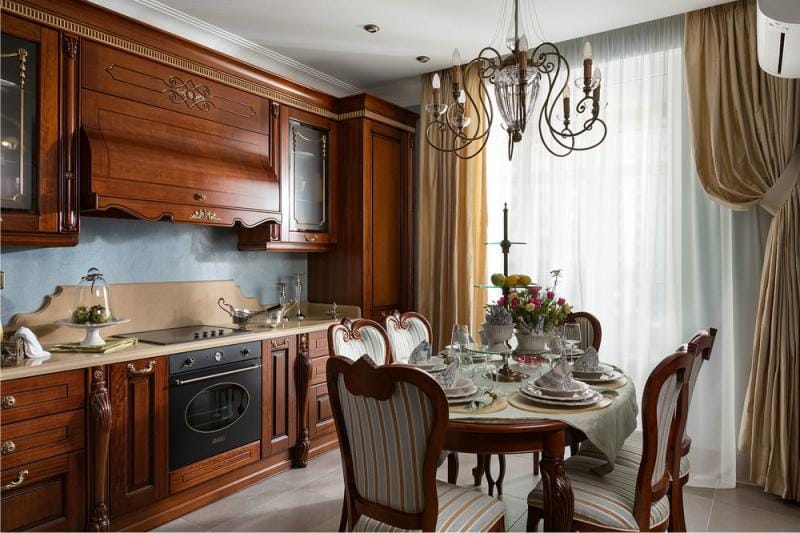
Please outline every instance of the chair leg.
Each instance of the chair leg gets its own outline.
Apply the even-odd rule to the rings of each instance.
[[[540,452],[536,451],[537,452],[533,452],[533,475],[539,475],[540,471],[539,468],[540,458]]]
[[[668,494],[670,505],[670,514],[668,530],[672,532],[685,532],[686,528],[683,497],[683,487],[688,481],[688,475],[671,484]]]
[[[492,476],[491,469],[491,455],[484,456],[485,470],[485,476],[487,481],[488,491],[489,496],[494,496],[494,489],[497,484],[495,480]]]
[[[496,481],[497,493],[500,498],[503,494],[503,482],[506,472],[506,458],[504,454],[498,454],[499,469],[499,473]]]
[[[472,472],[473,476],[474,486],[480,486],[486,469],[486,456],[478,453],[477,458],[477,465],[473,468]]]
[[[542,518],[542,511],[537,507],[529,506],[527,514],[526,531],[529,532],[533,532],[537,531],[538,526],[539,522]]]
[[[455,484],[457,483],[459,468],[459,460],[457,452],[450,452],[447,457],[448,467],[448,483]]]

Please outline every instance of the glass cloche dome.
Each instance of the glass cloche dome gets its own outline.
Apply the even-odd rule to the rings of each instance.
[[[78,324],[104,324],[115,320],[109,304],[110,296],[110,290],[107,283],[97,268],[90,268],[85,276],[81,278],[75,297],[75,303],[71,317],[72,322]]]

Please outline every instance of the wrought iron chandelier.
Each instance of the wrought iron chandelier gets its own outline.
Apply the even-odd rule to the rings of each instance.
[[[504,58],[494,47],[484,47],[476,58],[463,65],[457,47],[454,51],[450,79],[449,103],[442,101],[441,80],[437,73],[432,78],[432,101],[425,106],[432,119],[425,132],[427,142],[437,150],[454,154],[462,159],[469,159],[481,152],[487,143],[494,117],[494,110],[486,83],[493,85],[497,107],[508,136],[508,156],[511,161],[515,144],[521,141],[534,109],[540,90],[540,85],[544,84],[545,95],[538,114],[539,135],[544,146],[553,156],[564,157],[575,151],[590,150],[603,142],[607,134],[606,123],[598,116],[604,104],[600,101],[601,75],[599,68],[593,70],[591,45],[587,42],[584,48],[583,75],[574,81],[580,93],[575,103],[571,95],[569,85],[570,66],[554,43],[543,42],[529,52],[527,37],[520,32],[519,0],[513,0],[513,20],[507,43],[511,53]],[[476,69],[480,79],[476,95],[469,91],[463,81],[472,69]],[[467,109],[477,110],[473,128],[469,128],[474,119],[467,114]],[[559,97],[562,101],[561,109],[557,109]]]

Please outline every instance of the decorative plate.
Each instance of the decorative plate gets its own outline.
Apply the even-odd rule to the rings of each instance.
[[[553,401],[570,403],[585,400],[592,397],[597,392],[587,386],[584,390],[577,392],[570,396],[564,396],[554,395],[536,386],[529,383],[527,386],[521,386],[519,391],[527,397],[538,400],[540,399]]]
[[[592,371],[576,370],[573,362],[572,366],[572,372],[575,377],[579,379],[601,379],[604,374],[611,372],[614,370],[613,366],[607,364],[599,363],[597,369]]]

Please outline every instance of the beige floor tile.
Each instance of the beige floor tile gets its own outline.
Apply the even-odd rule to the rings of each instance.
[[[189,521],[182,518],[178,518],[161,526],[153,530],[157,532],[201,532],[205,530]]]
[[[709,524],[709,531],[800,531],[800,522],[795,518],[756,508],[727,504],[715,499],[713,504]]]
[[[707,497],[698,495],[692,491],[686,491],[684,486],[684,512],[686,523],[687,531],[699,531],[703,532],[707,530],[712,509],[713,500],[713,488],[710,494],[712,497]]]
[[[750,485],[739,484],[736,489],[718,489],[716,492],[716,497],[715,501],[737,506],[744,506],[768,511],[791,518],[793,517],[797,522],[797,529],[800,530],[800,504],[785,501],[778,497],[770,494],[764,493],[762,488]]]

